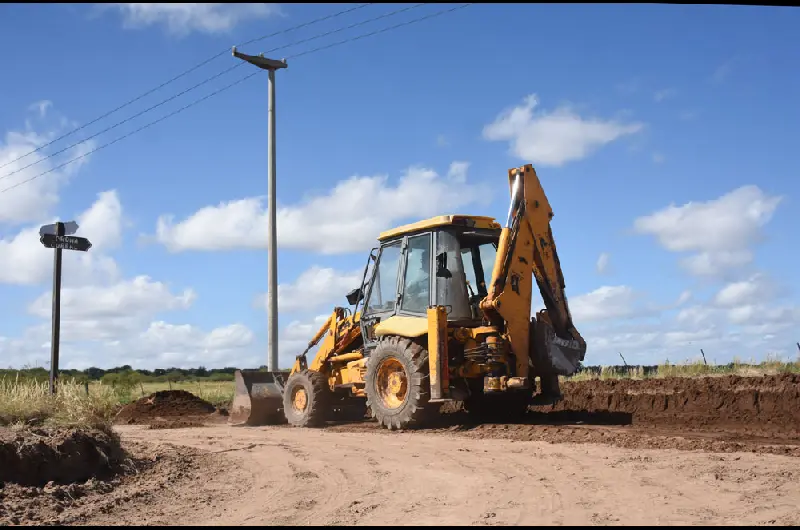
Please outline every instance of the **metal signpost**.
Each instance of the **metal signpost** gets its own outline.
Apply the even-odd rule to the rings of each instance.
[[[59,222],[49,225],[45,225],[40,228],[40,241],[44,247],[54,249],[54,265],[52,311],[51,360],[50,369],[50,392],[55,395],[59,361],[60,325],[60,305],[62,262],[62,249],[86,252],[92,247],[91,242],[87,238],[72,236],[78,230],[78,225],[74,220],[66,223]]]

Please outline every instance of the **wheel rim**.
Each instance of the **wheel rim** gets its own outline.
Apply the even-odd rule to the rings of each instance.
[[[304,388],[298,388],[294,390],[292,397],[292,406],[297,412],[301,412],[305,411],[307,404],[307,394]]]
[[[377,371],[377,390],[378,396],[384,406],[388,409],[396,409],[403,405],[407,397],[408,391],[408,379],[405,368],[401,362],[393,358],[389,358],[382,362]]]

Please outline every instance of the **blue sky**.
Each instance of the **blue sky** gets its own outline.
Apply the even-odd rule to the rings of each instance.
[[[795,358],[800,309],[797,289],[796,240],[800,124],[799,13],[773,7],[634,5],[477,5],[294,59],[291,55],[439,11],[447,5],[427,5],[300,45],[269,51],[414,4],[379,4],[240,48],[243,52],[289,58],[289,68],[277,73],[280,324],[281,358],[285,366],[312,336],[322,315],[344,302],[379,231],[440,213],[476,213],[503,218],[508,206],[507,169],[530,162],[536,167],[555,212],[553,226],[576,324],[588,341],[588,364],[617,363],[621,351],[630,364],[695,359],[702,347],[711,360],[762,359],[769,354]],[[0,194],[0,365],[46,365],[49,358],[49,299],[53,255],[38,243],[38,226],[56,219],[77,219],[94,246],[88,254],[65,257],[62,367],[257,365],[266,363],[266,271],[267,79],[262,74],[77,162]],[[0,44],[15,51],[0,58],[5,80],[0,90],[0,190],[104,144],[252,72],[247,64],[150,112],[50,158],[45,158],[237,63],[229,53],[114,114],[20,160],[15,159],[139,95],[230,46],[346,9],[347,5],[193,4],[43,5],[11,4],[0,7]]]

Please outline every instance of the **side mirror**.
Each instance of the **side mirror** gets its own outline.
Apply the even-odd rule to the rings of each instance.
[[[361,288],[356,288],[349,292],[346,296],[347,300],[350,305],[354,306],[363,299],[363,293]]]
[[[447,267],[447,252],[443,252],[438,254],[436,258],[436,265],[437,269],[436,274],[437,277],[447,278],[451,278],[452,274]]]

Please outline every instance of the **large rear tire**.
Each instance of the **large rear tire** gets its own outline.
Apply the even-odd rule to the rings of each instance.
[[[284,414],[289,424],[298,427],[320,427],[324,425],[330,412],[330,405],[331,393],[325,376],[318,372],[305,370],[291,375],[286,384],[283,398]]]
[[[366,385],[367,404],[370,408],[373,416],[379,424],[391,430],[397,430],[420,425],[432,416],[438,409],[429,403],[430,396],[428,356],[428,351],[418,344],[408,339],[393,336],[382,339],[370,356],[367,364]]]

